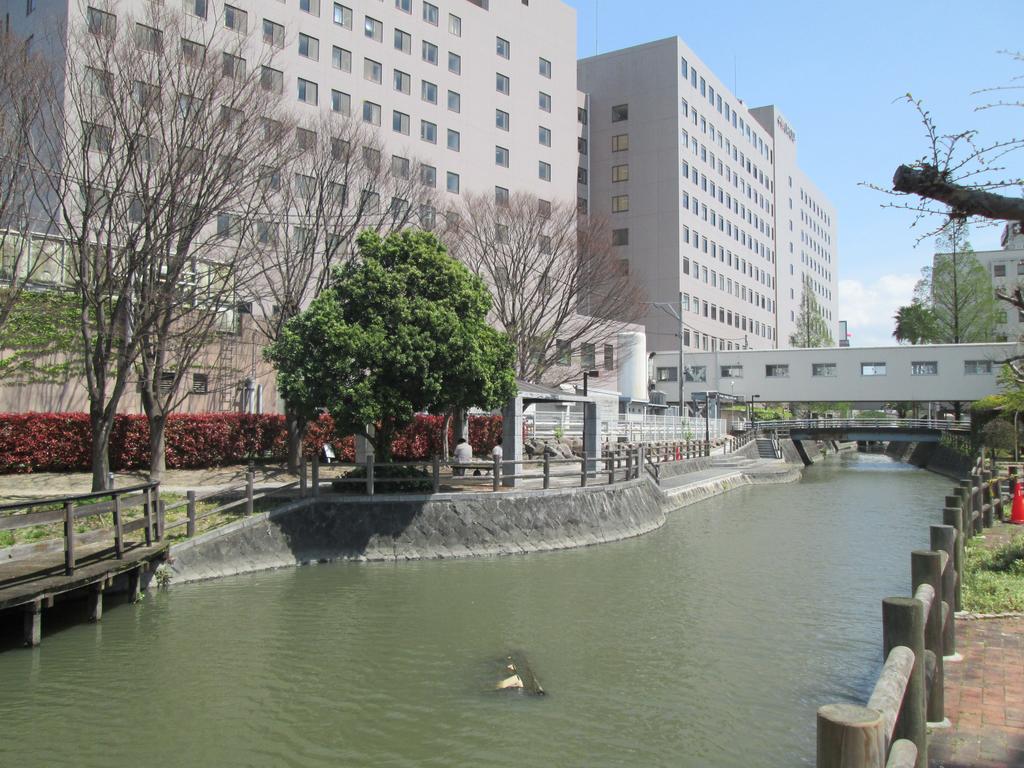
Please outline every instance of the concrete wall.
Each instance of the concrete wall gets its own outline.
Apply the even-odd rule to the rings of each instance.
[[[658,529],[672,511],[746,484],[793,481],[799,477],[798,469],[790,468],[764,475],[732,471],[718,477],[663,492],[647,477],[613,486],[546,491],[527,491],[504,494],[450,494],[380,498],[306,500],[242,520],[171,548],[173,582],[180,583],[267,569],[343,559],[363,561],[391,561],[517,554],[579,547],[629,538]]]

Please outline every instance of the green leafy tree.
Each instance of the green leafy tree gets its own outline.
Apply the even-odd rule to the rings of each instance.
[[[975,256],[967,237],[967,229],[963,222],[951,221],[942,231],[937,241],[940,252],[935,255],[933,266],[922,269],[922,277],[915,287],[915,302],[930,309],[933,322],[933,327],[929,341],[937,343],[966,343],[994,341],[1002,313],[993,291],[991,277]]]
[[[936,321],[932,309],[922,303],[912,302],[911,304],[899,307],[894,317],[895,327],[892,335],[900,343],[920,344],[932,342],[937,336]]]
[[[804,274],[800,308],[800,312],[796,320],[796,328],[788,339],[791,347],[806,348],[832,346],[833,338],[828,328],[828,324],[823,316],[812,287],[810,277]]]
[[[431,233],[407,230],[383,237],[369,230],[358,236],[359,257],[354,261],[335,269],[331,285],[285,325],[280,338],[267,348],[266,357],[277,366],[281,394],[306,418],[313,418],[322,407],[330,411],[339,432],[363,435],[373,445],[377,456],[387,461],[394,435],[421,411],[443,412],[455,408],[497,408],[515,396],[514,350],[507,337],[486,324],[492,300],[484,283],[448,254],[439,240]]]

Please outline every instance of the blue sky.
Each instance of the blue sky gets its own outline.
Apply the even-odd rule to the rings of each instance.
[[[837,207],[840,318],[849,320],[853,345],[890,344],[894,308],[908,301],[921,269],[931,258],[933,241],[916,242],[925,225],[912,228],[913,214],[881,208],[888,198],[859,184],[864,181],[887,186],[897,165],[925,154],[924,132],[912,107],[897,100],[908,92],[925,101],[942,130],[980,129],[981,141],[1022,135],[1024,112],[1020,107],[974,112],[986,99],[971,92],[1024,76],[1024,66],[999,51],[1022,51],[1020,24],[1024,17],[1022,0],[978,0],[974,3],[914,0],[813,2],[808,0],[691,2],[687,0],[565,0],[578,11],[578,56],[600,53],[678,34],[726,84],[733,82],[734,67],[737,95],[751,107],[775,103],[797,131],[799,163]],[[971,239],[976,250],[998,248],[998,227],[974,228]],[[1024,151],[1013,158],[1012,175],[1024,177]]]

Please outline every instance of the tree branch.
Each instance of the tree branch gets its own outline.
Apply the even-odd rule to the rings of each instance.
[[[946,204],[952,209],[952,215],[957,218],[976,216],[995,220],[1024,221],[1024,198],[1014,198],[953,183],[935,165],[925,163],[914,166],[900,165],[893,176],[893,191],[901,193],[916,195]]]

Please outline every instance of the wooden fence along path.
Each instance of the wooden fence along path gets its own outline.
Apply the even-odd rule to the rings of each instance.
[[[953,494],[946,497],[942,525],[930,526],[930,550],[911,552],[912,597],[889,597],[882,602],[884,666],[866,706],[837,704],[820,707],[817,717],[817,768],[927,768],[927,728],[949,724],[944,715],[944,664],[957,662],[954,611],[962,609],[961,598],[965,539],[992,525],[994,520],[1004,520],[1003,481],[1008,481],[1011,496],[1016,478],[1016,467],[1011,467],[1006,477],[1000,478],[993,467],[986,471],[983,460],[977,461],[970,477],[961,481]]]

